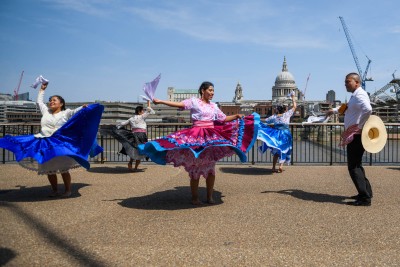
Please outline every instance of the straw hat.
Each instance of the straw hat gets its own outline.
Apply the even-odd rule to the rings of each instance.
[[[387,133],[386,128],[382,120],[377,116],[371,115],[365,124],[362,130],[361,138],[363,146],[365,150],[371,153],[377,153],[382,150],[386,143],[387,139]]]

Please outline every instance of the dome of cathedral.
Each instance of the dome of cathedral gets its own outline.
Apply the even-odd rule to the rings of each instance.
[[[289,72],[287,68],[286,57],[284,57],[284,63],[283,61],[282,71],[277,75],[275,80],[275,84],[272,88],[272,100],[284,101],[288,99],[287,95],[294,91],[296,96],[297,93],[298,95],[298,89],[293,75]]]
[[[277,85],[288,84],[295,84],[295,80],[293,75],[290,72],[286,71],[282,71],[282,72],[278,74],[275,80],[275,84]]]
[[[281,85],[289,84],[294,85],[295,83],[295,79],[294,77],[287,69],[286,59],[284,59],[282,70],[277,76],[275,80],[275,85],[278,86],[283,86]]]

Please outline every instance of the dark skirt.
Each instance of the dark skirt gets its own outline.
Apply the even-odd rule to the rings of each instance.
[[[132,132],[129,130],[123,128],[119,129],[116,128],[118,127],[113,127],[109,133],[112,136],[119,142],[123,145],[122,149],[118,152],[120,153],[128,156],[133,159],[138,160],[144,159],[147,156],[143,155],[140,155],[137,149],[138,145],[147,143],[148,139],[147,134],[144,132]]]

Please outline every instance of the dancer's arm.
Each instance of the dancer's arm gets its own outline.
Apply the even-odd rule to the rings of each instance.
[[[297,104],[295,99],[295,95],[293,93],[291,96],[293,104],[292,111],[293,109],[293,113],[294,113],[297,107]]]
[[[163,104],[171,107],[184,108],[185,106],[183,102],[175,102],[171,101],[161,100],[154,98],[153,101],[153,103],[157,105],[158,104]]]
[[[225,121],[225,122],[229,122],[237,119],[243,118],[245,116],[242,114],[234,114],[236,115],[232,115],[226,116]]]
[[[41,85],[41,88],[38,93],[37,100],[37,104],[38,104],[42,114],[48,113],[48,106],[44,103],[43,98],[44,100],[44,94],[48,84],[46,83]]]
[[[151,103],[148,99],[147,103],[147,107],[145,113],[143,114],[143,118],[145,118],[149,116],[147,115],[154,114],[155,114],[155,112],[151,107]]]

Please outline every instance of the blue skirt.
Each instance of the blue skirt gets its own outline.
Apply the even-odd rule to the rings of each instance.
[[[257,139],[261,140],[264,143],[258,148],[261,153],[265,153],[270,148],[272,155],[279,155],[279,163],[290,163],[292,150],[292,136],[290,131],[287,125],[278,124],[271,127],[267,125],[260,122],[259,128],[258,135]]]
[[[65,172],[69,169],[80,165],[87,169],[91,168],[88,160],[89,156],[93,157],[103,151],[101,147],[97,145],[96,139],[99,125],[104,107],[99,104],[92,104],[87,107],[82,109],[72,117],[60,128],[49,137],[36,138],[33,134],[18,136],[13,136],[7,135],[0,139],[0,147],[12,151],[15,155],[17,161],[21,163],[25,162],[27,166],[21,165],[32,170],[36,170],[41,174],[50,174],[60,172]],[[59,157],[66,159],[65,163]]]

